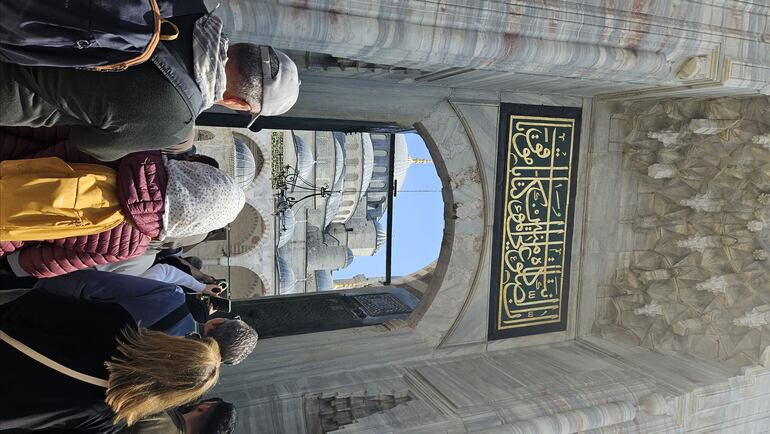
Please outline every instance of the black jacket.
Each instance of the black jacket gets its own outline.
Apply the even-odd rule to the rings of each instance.
[[[204,14],[197,12],[192,14],[176,16],[170,19],[181,31],[176,41],[165,41],[160,44],[168,56],[157,54],[152,60],[117,73],[96,72],[67,68],[24,66],[0,62],[0,126],[17,126],[40,127],[62,125],[71,127],[70,140],[81,150],[103,161],[112,161],[133,152],[173,148],[191,137],[195,119],[200,109],[186,93],[201,95],[194,81],[192,57],[192,36],[194,21]],[[172,84],[170,76],[175,76],[176,84]]]
[[[37,291],[32,291],[9,303],[0,307],[0,330],[40,353],[70,368],[95,377],[107,379],[108,375],[104,362],[111,359],[116,351],[116,338],[127,328],[136,328],[133,318],[120,305],[109,303],[94,303],[66,298]],[[68,432],[90,432],[109,433],[122,428],[111,425],[113,414],[104,401],[105,389],[70,378],[31,359],[5,342],[0,342],[0,391],[0,432],[16,433],[35,429]]]

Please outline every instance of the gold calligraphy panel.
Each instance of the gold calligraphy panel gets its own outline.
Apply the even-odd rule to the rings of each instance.
[[[562,330],[566,327],[566,316],[571,218],[571,206],[574,199],[574,168],[576,163],[580,116],[579,109],[554,107],[503,105],[501,109],[500,159],[498,164],[495,239],[493,250],[492,296],[490,300],[490,339],[518,336]]]

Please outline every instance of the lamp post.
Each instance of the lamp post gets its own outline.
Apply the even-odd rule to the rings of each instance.
[[[296,169],[288,165],[285,165],[279,176],[283,179],[278,180],[275,184],[282,186],[276,194],[276,214],[280,213],[307,199],[315,197],[330,197],[333,191],[326,185],[318,187],[301,177]],[[289,195],[288,189],[291,188],[293,193],[306,194],[299,198],[293,195]]]

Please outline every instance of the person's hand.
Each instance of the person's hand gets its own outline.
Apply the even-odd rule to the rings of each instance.
[[[199,269],[193,266],[190,262],[183,258],[178,258],[179,262],[189,267],[190,273],[194,278],[200,282],[208,284],[215,283],[216,279],[213,277],[204,273]]]
[[[213,296],[219,296],[222,291],[222,288],[215,284],[209,284],[200,292]]]

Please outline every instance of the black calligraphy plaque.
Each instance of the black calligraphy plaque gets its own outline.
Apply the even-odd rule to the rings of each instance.
[[[489,340],[566,330],[572,220],[575,192],[581,108],[501,104],[498,158],[490,302]]]

